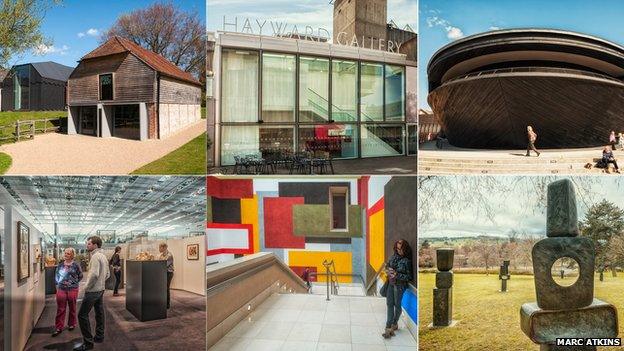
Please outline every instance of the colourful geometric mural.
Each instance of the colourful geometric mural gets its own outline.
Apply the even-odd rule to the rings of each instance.
[[[305,248],[305,238],[293,235],[293,205],[305,203],[303,197],[278,197],[274,198],[263,198],[264,210],[264,245],[268,248],[296,248],[301,249]]]

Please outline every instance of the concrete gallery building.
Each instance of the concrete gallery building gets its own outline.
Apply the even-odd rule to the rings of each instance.
[[[624,125],[624,47],[603,39],[580,33],[559,30],[527,28],[491,31],[470,36],[453,42],[439,49],[432,57],[427,68],[429,83],[428,102],[452,145],[471,148],[498,148],[502,149],[525,148],[527,142],[526,131],[527,125],[532,125],[538,134],[538,148],[567,148],[600,146],[607,142],[610,131],[621,132]]]
[[[53,62],[44,62],[30,63],[13,66],[10,71],[0,74],[0,111],[31,111],[54,110],[64,110],[66,106],[66,92],[67,82],[73,68]]]
[[[223,30],[213,35],[213,43],[209,42],[208,81],[213,83],[208,89],[208,137],[213,143],[207,159],[210,165],[223,166],[235,164],[235,156],[287,154],[304,151],[325,153],[335,159],[346,159],[416,154],[416,34],[408,27],[399,30],[392,21],[389,25],[386,18],[386,1],[360,1],[335,1],[333,39],[324,28],[298,27],[289,23],[232,17],[224,17]]]
[[[164,138],[199,120],[201,116],[201,83],[189,73],[182,70],[161,56],[121,37],[113,37],[81,59],[68,81],[68,102],[69,110],[68,134],[82,134],[103,137],[116,137],[141,140]]]

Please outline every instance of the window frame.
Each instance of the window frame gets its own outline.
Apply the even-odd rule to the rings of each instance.
[[[330,186],[328,191],[329,193],[329,211],[330,219],[329,224],[330,228],[330,232],[349,232],[349,188],[346,186]],[[334,220],[334,203],[333,199],[335,194],[344,194],[345,200],[345,228],[335,228],[333,218]]]

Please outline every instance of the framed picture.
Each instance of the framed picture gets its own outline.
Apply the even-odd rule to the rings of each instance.
[[[29,277],[30,277],[30,232],[29,227],[20,221],[18,221],[17,226],[17,230],[18,234],[17,237],[18,256],[17,273],[17,280],[20,281]]]
[[[190,244],[192,245],[187,245],[187,260],[199,260],[199,244]]]

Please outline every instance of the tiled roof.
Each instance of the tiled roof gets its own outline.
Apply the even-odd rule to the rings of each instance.
[[[202,84],[189,73],[182,70],[174,64],[158,54],[144,48],[127,39],[118,36],[114,36],[100,46],[80,59],[85,60],[127,52],[131,53],[153,69],[162,74],[168,76],[198,85]]]

